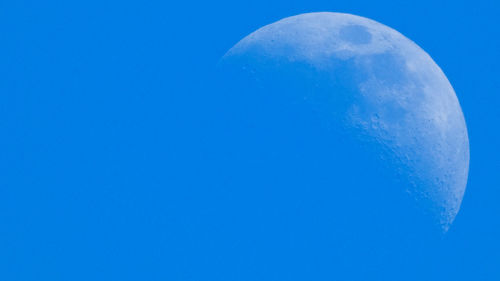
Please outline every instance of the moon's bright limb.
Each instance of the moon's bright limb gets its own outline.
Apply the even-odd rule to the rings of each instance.
[[[419,203],[423,212],[429,212],[445,232],[453,221],[460,207],[467,181],[469,161],[469,144],[466,126],[460,106],[454,91],[446,77],[429,55],[413,42],[393,29],[369,19],[347,14],[323,12],[304,14],[287,18],[261,28],[240,41],[223,57],[222,62],[248,74],[260,82],[273,84],[272,79],[293,79],[292,84],[300,85],[296,98],[306,100],[332,119],[332,126],[355,130],[360,138],[379,143],[393,162],[392,166],[405,180],[401,186]]]

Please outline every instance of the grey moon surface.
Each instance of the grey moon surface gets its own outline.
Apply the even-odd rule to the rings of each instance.
[[[323,12],[305,14],[289,17],[263,27],[245,37],[227,52],[221,61],[247,73],[257,80],[282,79],[296,68],[300,70],[293,76],[295,80],[304,80],[305,86],[298,95],[320,111],[338,127],[356,131],[360,138],[380,144],[381,149],[393,160],[392,168],[407,178],[400,187],[418,203],[423,212],[431,213],[442,231],[447,231],[459,211],[467,182],[469,163],[469,143],[465,121],[459,102],[453,88],[443,72],[428,54],[413,42],[395,30],[370,19],[348,14]]]

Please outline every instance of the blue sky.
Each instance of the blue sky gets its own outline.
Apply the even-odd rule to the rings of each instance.
[[[206,97],[215,94],[199,85],[226,51],[243,37],[260,27],[285,17],[307,12],[322,11],[345,12],[370,18],[392,27],[411,39],[428,52],[448,77],[460,101],[468,127],[471,152],[469,181],[461,210],[446,237],[436,245],[436,252],[428,263],[415,258],[414,263],[424,265],[419,272],[421,280],[499,280],[500,230],[498,195],[500,158],[498,125],[500,121],[498,87],[500,42],[498,29],[500,6],[492,1],[255,1],[225,1],[69,1],[3,1],[0,5],[0,217],[0,280],[224,280],[226,275],[241,280],[252,280],[238,267],[225,268],[227,275],[213,269],[225,261],[210,260],[204,253],[216,244],[217,235],[213,233],[198,234],[199,229],[209,229],[207,216],[218,214],[204,200],[221,200],[224,193],[213,195],[215,174],[207,172],[210,164],[202,153],[210,148],[210,141],[203,141],[205,110],[212,105]],[[415,272],[395,267],[394,271],[411,281]],[[221,259],[229,257],[230,249],[218,249]],[[299,280],[299,276],[286,276],[290,280]],[[263,273],[260,279],[273,279]]]

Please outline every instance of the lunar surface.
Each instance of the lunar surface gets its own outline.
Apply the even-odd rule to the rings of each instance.
[[[305,104],[314,111],[327,129],[336,132],[338,138],[353,138],[362,147],[367,145],[373,147],[370,151],[397,177],[397,189],[408,196],[419,211],[433,218],[431,222],[444,232],[448,230],[459,210],[466,186],[469,162],[469,144],[466,126],[459,102],[452,87],[442,71],[429,55],[413,42],[395,30],[369,19],[348,14],[323,12],[304,14],[287,18],[261,28],[244,38],[227,52],[219,64],[228,73],[237,74],[246,80],[238,85],[245,88],[252,88],[256,97],[280,100],[284,104]],[[377,188],[382,193],[386,192],[381,186],[365,188]],[[244,90],[233,94],[250,94]],[[399,204],[390,201],[383,204]]]

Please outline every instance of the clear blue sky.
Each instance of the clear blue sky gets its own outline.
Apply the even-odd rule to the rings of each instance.
[[[322,11],[345,12],[370,18],[392,27],[414,41],[432,56],[451,82],[461,103],[469,131],[471,154],[469,181],[460,213],[431,261],[419,273],[427,280],[500,280],[500,203],[500,170],[499,95],[500,5],[490,1],[294,1],[85,1],[16,1],[0,2],[0,172],[0,281],[60,280],[224,280],[224,275],[202,266],[221,264],[216,260],[210,262],[204,253],[216,237],[197,233],[207,223],[204,200],[222,198],[206,193],[214,176],[206,172],[209,162],[200,155],[210,146],[200,141],[200,122],[207,95],[195,84],[210,71],[221,56],[243,37],[260,27],[285,17],[307,12]],[[237,276],[241,268],[231,266],[229,276]],[[395,267],[394,271],[404,274],[405,269]]]

